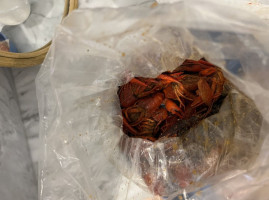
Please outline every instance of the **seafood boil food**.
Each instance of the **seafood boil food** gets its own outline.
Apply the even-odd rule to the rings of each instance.
[[[197,61],[193,60],[185,60],[181,65],[171,72],[169,71],[164,72],[155,78],[135,77],[125,84],[119,87],[118,94],[122,111],[123,121],[123,127],[124,133],[131,137],[146,139],[151,141],[155,141],[162,138],[173,137],[178,137],[185,134],[189,129],[198,123],[203,119],[217,112],[224,98],[223,89],[225,81],[226,81],[220,68],[210,63],[203,58]]]
[[[244,169],[251,165],[253,159],[259,150],[260,127],[262,122],[262,118],[253,101],[238,90],[233,84],[226,80],[220,68],[203,59],[197,60],[186,60],[173,71],[167,71],[154,78],[135,77],[125,84],[119,87],[118,92],[123,119],[123,134],[119,143],[120,150],[127,160],[128,165],[124,170],[137,173],[138,177],[137,184],[156,195],[166,197],[172,194],[180,194],[180,192],[191,192],[194,188],[198,189],[206,186],[205,179],[231,170]]]

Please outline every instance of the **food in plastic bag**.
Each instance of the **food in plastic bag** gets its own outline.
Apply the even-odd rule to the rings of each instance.
[[[185,60],[182,65],[171,72],[169,71],[164,72],[156,78],[152,78],[136,77],[130,80],[130,82],[119,87],[118,93],[123,117],[123,129],[126,134],[131,137],[137,137],[153,141],[165,137],[174,137],[183,135],[187,130],[196,124],[202,119],[214,113],[218,112],[218,109],[221,104],[224,97],[223,90],[225,79],[220,69],[203,59],[198,61],[190,60]],[[222,98],[218,101],[221,96]]]
[[[250,187],[247,180],[258,189],[262,189],[259,183],[268,184],[269,165],[267,125],[269,108],[268,81],[268,27],[262,22],[247,13],[227,7],[205,1],[191,0],[175,4],[121,8],[103,8],[75,11],[59,26],[49,53],[37,78],[38,95],[41,119],[40,130],[44,148],[40,174],[41,180],[40,195],[41,199],[109,199],[113,200],[132,199],[140,200],[152,198],[159,194],[159,199],[172,199],[180,194],[197,199],[208,197],[212,199],[224,199],[232,195],[241,198],[238,192]],[[161,139],[153,142],[139,138],[132,138],[125,135],[122,129],[123,118],[117,93],[118,87],[129,82],[134,77],[155,77],[164,72],[173,70],[187,59],[198,60],[202,57],[221,68],[228,81],[223,88],[229,91],[218,112],[200,121],[194,128],[190,128],[183,138],[175,137]],[[248,190],[247,194],[252,194],[253,190]]]
[[[138,159],[140,164],[138,168],[145,182],[153,193],[162,196],[168,196],[183,188],[196,183],[206,177],[215,175],[222,172],[222,164],[223,160],[241,159],[245,158],[245,161],[235,166],[232,164],[225,166],[225,170],[236,169],[236,167],[244,167],[249,164],[250,157],[245,157],[244,153],[238,154],[238,151],[247,152],[246,146],[239,143],[236,144],[237,150],[234,150],[232,144],[236,134],[235,130],[239,128],[247,133],[243,140],[252,135],[248,135],[248,128],[241,122],[240,118],[244,116],[244,121],[250,121],[254,120],[250,127],[258,132],[261,126],[262,118],[260,114],[255,107],[255,104],[241,94],[241,98],[237,96],[231,99],[230,89],[235,88],[226,81],[220,69],[201,58],[199,61],[189,60],[185,60],[181,65],[171,72],[164,72],[155,79],[151,78],[135,77],[131,81],[124,85],[120,86],[118,93],[123,117],[123,129],[127,137],[123,136],[120,146],[123,152],[129,160]],[[148,143],[140,146],[137,154],[137,146],[136,141],[128,137],[136,138],[140,138],[155,142],[157,140],[160,147],[155,147],[155,143],[146,142]],[[251,141],[257,144],[259,133]],[[234,158],[228,157],[234,153],[233,150],[237,153]],[[175,140],[170,140],[170,137],[179,137]],[[218,171],[213,170],[218,164]],[[214,118],[209,116],[214,114]],[[223,99],[225,103],[222,106]],[[238,107],[243,110],[237,110]]]
[[[173,193],[190,185],[197,187],[204,178],[222,173],[231,170],[248,168],[259,149],[259,135],[262,119],[253,102],[244,95],[235,89],[232,85],[227,83],[225,92],[227,96],[224,100],[220,108],[219,112],[206,118],[193,126],[184,134],[176,138],[162,138],[154,143],[147,141],[141,141],[137,142],[134,138],[123,136],[120,145],[129,161],[131,165],[138,162],[139,166],[138,169],[152,192],[162,196],[168,196]],[[185,128],[185,124],[179,124],[179,127]],[[171,131],[178,131],[177,126]],[[253,129],[256,132],[252,133]]]

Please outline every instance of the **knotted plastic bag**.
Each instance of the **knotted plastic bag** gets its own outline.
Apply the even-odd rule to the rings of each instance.
[[[41,164],[40,199],[172,199],[182,194],[185,198],[201,199],[205,198],[220,199],[235,195],[239,200],[244,198],[236,193],[248,189],[249,194],[253,193],[250,185],[244,179],[250,180],[255,187],[262,188],[258,183],[268,184],[266,177],[269,162],[268,155],[267,119],[268,103],[268,28],[262,21],[247,13],[216,4],[196,0],[162,5],[156,4],[122,8],[103,8],[75,11],[58,28],[50,51],[37,77],[38,96],[41,120],[40,127],[43,144],[43,160]],[[128,82],[133,76],[155,77],[164,71],[173,70],[186,59],[199,59],[203,57],[222,68],[228,81],[230,89],[218,113],[202,121],[188,132],[185,138],[171,138],[152,143],[146,140],[129,138],[125,136],[122,130],[122,117],[117,94],[118,86]],[[257,175],[262,171],[264,176]]]

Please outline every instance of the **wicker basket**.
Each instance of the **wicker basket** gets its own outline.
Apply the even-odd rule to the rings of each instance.
[[[36,50],[31,52],[21,53],[8,52],[4,51],[0,51],[0,66],[3,67],[15,67],[19,68],[24,67],[28,67],[38,65],[42,63],[46,55],[51,44],[51,41],[42,47]],[[67,16],[70,12],[78,7],[78,0],[65,0],[65,6],[63,16],[63,18]]]

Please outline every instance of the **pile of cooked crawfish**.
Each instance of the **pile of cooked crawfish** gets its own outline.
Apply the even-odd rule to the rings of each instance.
[[[176,137],[181,135],[201,120],[216,112],[215,108],[219,107],[225,81],[226,81],[220,68],[214,65],[203,58],[197,61],[193,60],[185,60],[181,65],[171,72],[169,71],[164,72],[156,78],[135,77],[125,84],[119,87],[118,94],[123,117],[123,129],[126,134],[131,137],[137,137],[149,140],[154,141],[164,137]]]

